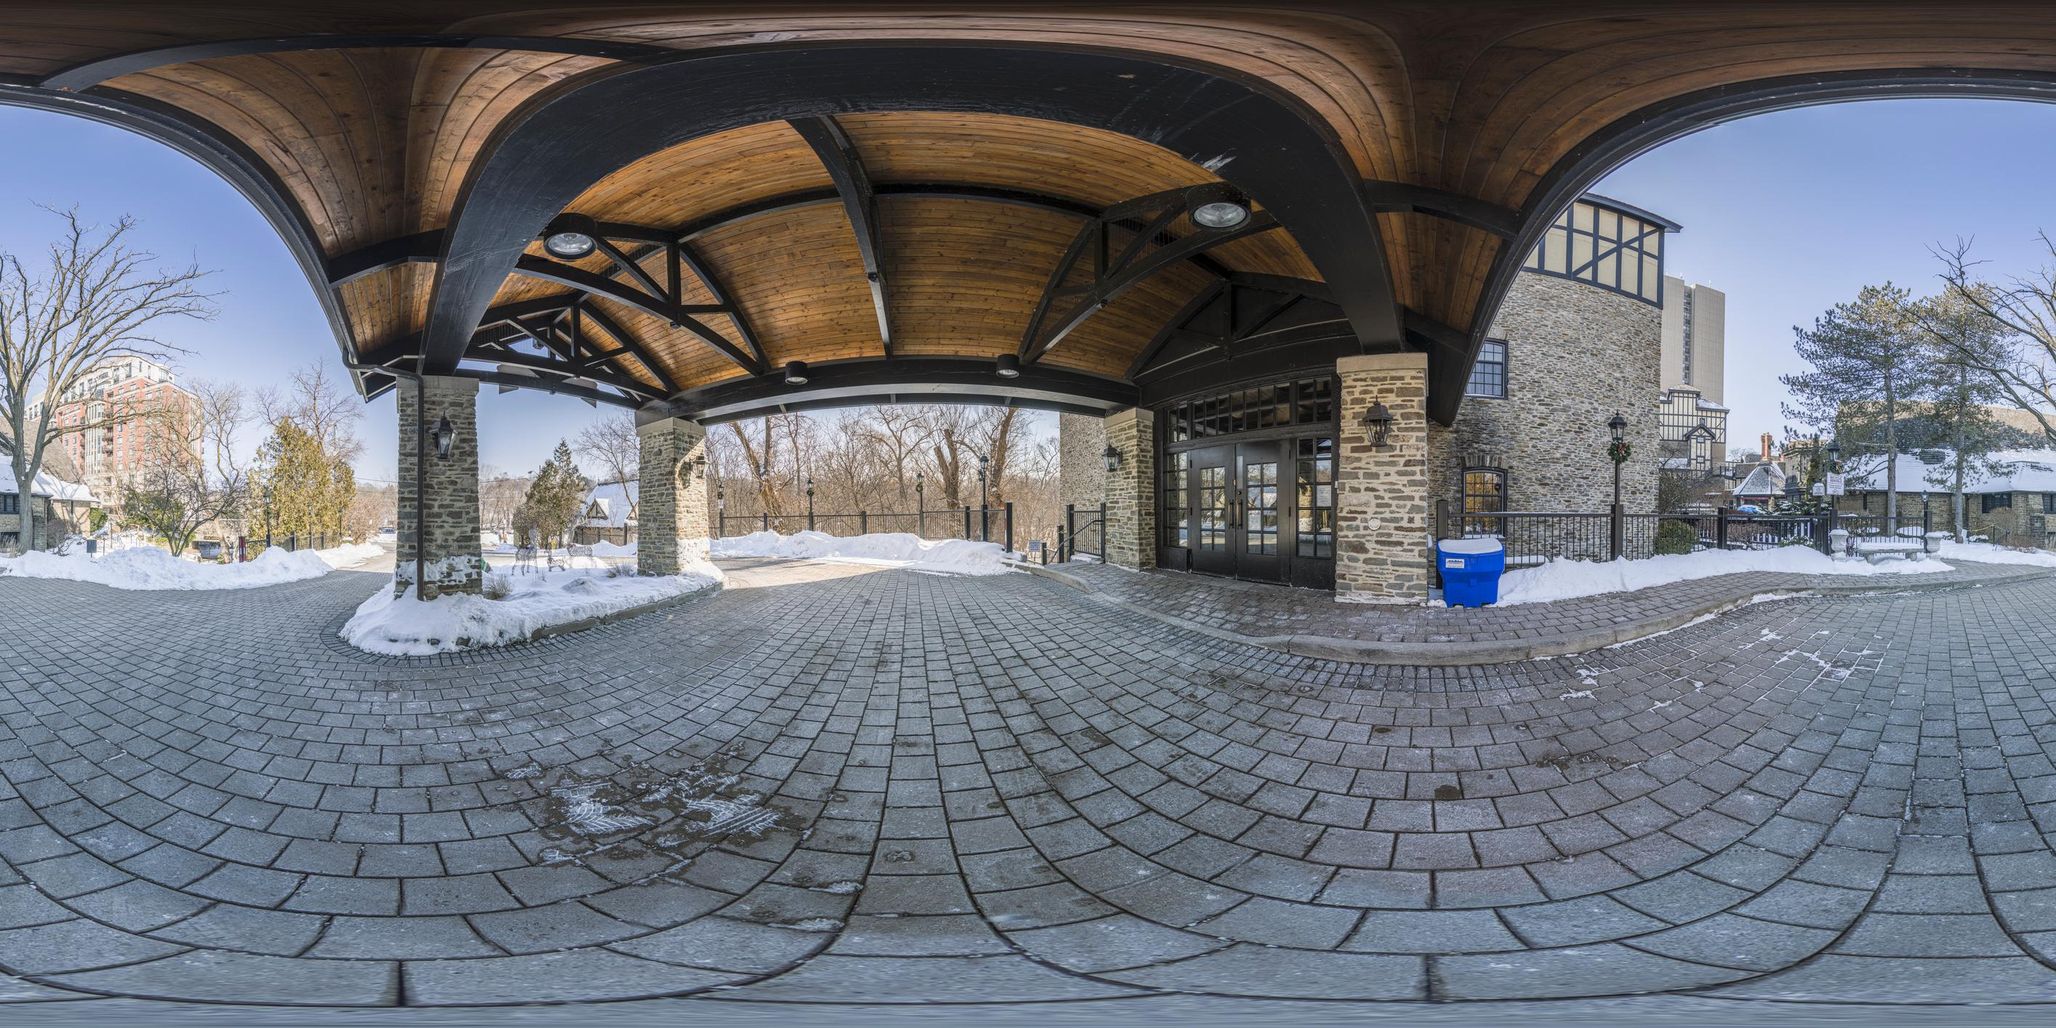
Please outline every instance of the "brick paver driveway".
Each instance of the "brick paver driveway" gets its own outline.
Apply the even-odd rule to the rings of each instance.
[[[21,1001],[123,996],[266,1004],[482,1004],[714,994],[726,1001],[1167,1001],[1166,995],[1434,1000],[1596,997],[1657,992],[1817,1001],[2038,1003],[2056,997],[2056,782],[2050,580],[1947,593],[1763,603],[1668,635],[1580,657],[1460,670],[1329,664],[1186,633],[1021,574],[993,579],[765,563],[720,596],[542,643],[433,661],[371,658],[343,647],[334,628],[383,579],[360,573],[241,593],[129,593],[67,582],[0,580],[9,631],[0,637],[0,996]]]

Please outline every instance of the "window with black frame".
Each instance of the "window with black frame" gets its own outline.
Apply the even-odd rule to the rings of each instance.
[[[1269,430],[1291,426],[1327,424],[1333,421],[1335,408],[1334,381],[1324,377],[1287,383],[1252,387],[1182,402],[1166,409],[1164,439],[1169,445],[1245,432]]]
[[[1499,468],[1465,468],[1463,475],[1461,502],[1463,514],[1493,514],[1506,512],[1506,472]]]
[[[1160,527],[1162,545],[1172,547],[1186,547],[1190,545],[1190,515],[1185,487],[1189,466],[1189,454],[1181,452],[1167,455],[1162,477]]]
[[[2012,505],[2012,493],[1989,493],[1981,495],[1982,512],[1988,514],[2000,509],[2010,509]]]
[[[1474,364],[1466,388],[1466,396],[1504,399],[1507,395],[1507,376],[1508,350],[1506,341],[1487,339],[1481,346],[1477,360]]]
[[[1304,438],[1297,441],[1297,491],[1296,554],[1301,557],[1332,559],[1334,551],[1334,440],[1330,438]]]

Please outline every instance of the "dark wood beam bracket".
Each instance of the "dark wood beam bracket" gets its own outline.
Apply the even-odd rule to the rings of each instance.
[[[861,159],[848,135],[831,116],[792,118],[788,122],[817,155],[834,184],[855,237],[873,301],[878,324],[882,352],[888,357],[892,356],[892,336],[887,289],[883,271],[875,191]]]
[[[1496,204],[1433,187],[1379,180],[1367,180],[1363,187],[1367,205],[1374,211],[1416,213],[1439,217],[1482,230],[1504,239],[1511,239],[1519,233],[1521,226],[1521,213]]]

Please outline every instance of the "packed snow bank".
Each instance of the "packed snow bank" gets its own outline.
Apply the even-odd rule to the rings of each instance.
[[[1750,571],[1804,574],[1864,576],[1931,573],[1952,570],[1948,564],[1932,558],[1921,561],[1889,560],[1874,564],[1859,560],[1835,560],[1803,545],[1761,550],[1709,550],[1686,554],[1607,562],[1556,559],[1537,566],[1508,571],[1500,580],[1498,606],[1506,606],[1553,601],[1616,592],[1625,592],[1696,579]]]
[[[0,574],[90,582],[126,590],[180,590],[241,589],[280,584],[319,577],[337,568],[358,564],[383,552],[379,547],[355,543],[322,551],[270,549],[249,562],[229,564],[202,563],[174,557],[167,551],[153,547],[137,547],[91,557],[82,551],[61,554],[47,551],[31,551],[17,558],[0,558]]]
[[[638,553],[638,545],[634,543],[620,545],[605,541],[601,541],[592,544],[592,551],[595,556],[605,558],[633,557]]]
[[[1944,558],[1998,564],[2017,564],[2047,567],[2056,567],[2056,554],[2045,550],[2008,548],[1982,542],[1964,543],[1944,541],[1939,544],[1938,555]]]
[[[814,531],[803,531],[789,536],[771,531],[761,531],[744,536],[712,540],[712,554],[717,557],[745,557],[756,556],[828,560],[967,575],[993,575],[1006,573],[1005,551],[999,544],[964,540],[926,540],[910,533],[879,533],[850,537],[837,537]]]
[[[711,564],[694,564],[677,576],[614,575],[604,570],[579,570],[517,575],[492,574],[488,584],[509,590],[501,600],[477,595],[444,596],[423,603],[410,591],[398,599],[384,586],[363,603],[338,634],[347,642],[367,652],[399,656],[420,656],[515,643],[527,639],[544,628],[596,618],[653,603],[684,597],[720,587],[723,573]]]

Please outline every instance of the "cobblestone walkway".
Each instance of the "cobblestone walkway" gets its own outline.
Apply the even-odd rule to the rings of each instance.
[[[1760,594],[1853,594],[1978,587],[2053,576],[2049,569],[2031,566],[1985,564],[1958,560],[1946,572],[1884,577],[1751,573],[1711,577],[1630,593],[1611,593],[1541,604],[1467,609],[1413,605],[1398,606],[1340,603],[1329,592],[1171,572],[1138,572],[1094,563],[1063,564],[1045,570],[1088,591],[1097,599],[1204,632],[1318,656],[1336,656],[1337,645],[1361,641],[1380,662],[1407,662],[1408,657],[1439,662],[1445,654],[1484,654],[1484,660],[1456,658],[1457,663],[1483,663],[1580,652],[1665,630]]]
[[[0,775],[0,999],[30,1001],[105,996],[315,1006],[492,1004],[713,994],[733,1003],[1108,1000],[1159,1008],[1169,995],[1434,1001],[1616,996],[1660,992],[1791,1001],[2044,1003],[2056,996],[2056,746],[2055,580],[1954,591],[1764,603],[1648,641],[1576,658],[1473,668],[1388,668],[1321,662],[1178,630],[1026,574],[985,579],[765,563],[723,595],[534,645],[431,660],[375,659],[344,648],[333,631],[380,577],[353,573],[244,593],[130,593],[59,581],[0,580]]]

